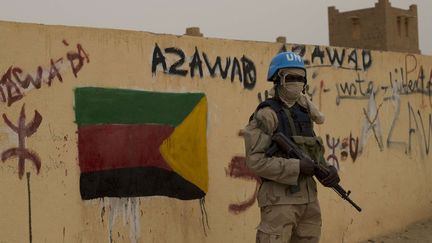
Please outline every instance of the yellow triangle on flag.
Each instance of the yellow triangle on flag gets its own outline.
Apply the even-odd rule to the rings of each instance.
[[[205,194],[208,190],[208,167],[206,135],[207,129],[207,101],[206,97],[203,97],[181,124],[177,126],[172,134],[163,142],[159,148],[161,155],[174,171],[181,176],[201,189]]]

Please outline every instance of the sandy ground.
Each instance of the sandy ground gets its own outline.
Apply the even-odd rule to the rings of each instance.
[[[432,243],[432,219],[422,222],[417,223],[409,226],[403,231],[396,233],[376,238],[371,239],[360,243],[415,243]]]

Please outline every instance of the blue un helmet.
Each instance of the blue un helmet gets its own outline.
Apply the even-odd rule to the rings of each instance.
[[[303,59],[297,54],[292,52],[283,52],[278,54],[272,59],[272,60],[269,67],[267,78],[268,81],[274,82],[277,78],[275,77],[278,73],[280,69],[287,68],[296,68],[303,69],[306,75],[306,71]]]

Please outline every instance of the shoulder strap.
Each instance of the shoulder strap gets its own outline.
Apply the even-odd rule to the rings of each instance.
[[[284,113],[289,115],[287,115],[288,122],[289,128],[290,126],[291,135],[293,136],[297,136],[296,126],[295,125],[293,117],[294,114],[289,110],[291,109],[286,109],[285,108]]]
[[[269,107],[277,114],[278,120],[278,126],[276,132],[281,132],[288,137],[292,137],[292,129],[296,130],[293,126],[291,130],[287,127],[289,122],[293,123],[292,118],[289,118],[287,114],[284,110],[280,100],[270,98],[259,104],[254,114],[253,115],[252,113],[251,120],[256,112],[257,111],[265,107]],[[289,185],[289,189],[291,193],[295,193],[300,191],[300,186],[298,185]],[[267,156],[271,156],[271,153],[273,153],[278,150],[278,146],[274,142],[272,146],[274,151],[269,151],[268,150],[269,154],[266,153]],[[264,181],[268,180],[264,178],[260,178]],[[292,126],[291,123],[290,126]]]
[[[258,105],[255,112],[265,107],[270,107],[276,114],[278,118],[278,126],[276,132],[281,132],[287,136],[289,137],[293,134],[290,133],[290,129],[288,129],[288,124],[289,120],[287,115],[283,109],[282,105],[280,101],[276,99],[271,98],[264,101]],[[253,117],[253,113],[250,119],[250,121]]]

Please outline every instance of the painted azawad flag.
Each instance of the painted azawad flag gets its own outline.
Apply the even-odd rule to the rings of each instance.
[[[82,199],[86,200],[102,197],[115,197],[166,196],[186,200],[204,198],[208,188],[208,171],[206,138],[207,116],[207,99],[203,93],[166,93],[119,89],[113,89],[86,87],[75,89],[75,106],[76,122],[78,126],[78,142],[80,174],[80,191]]]

